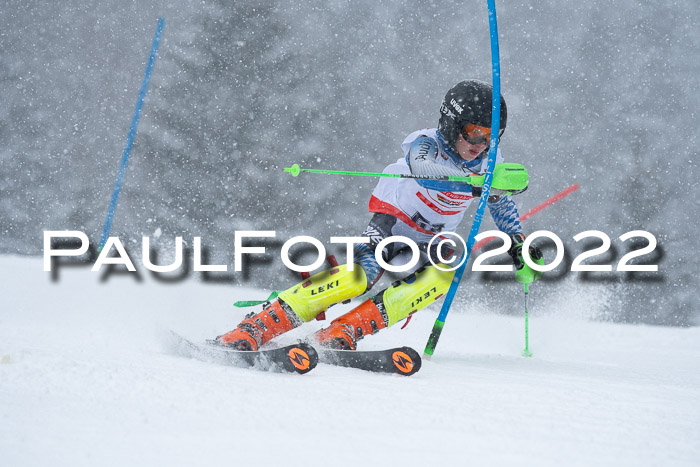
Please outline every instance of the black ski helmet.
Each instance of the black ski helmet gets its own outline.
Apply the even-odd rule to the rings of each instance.
[[[491,129],[492,107],[492,85],[476,80],[465,80],[452,87],[446,94],[440,109],[441,114],[438,129],[451,150],[457,153],[456,144],[457,138],[466,125],[470,123]],[[501,94],[500,123],[500,135],[505,130],[507,121],[507,109],[505,100]]]

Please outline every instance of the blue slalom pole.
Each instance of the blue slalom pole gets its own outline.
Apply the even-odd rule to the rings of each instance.
[[[493,93],[492,106],[492,117],[490,145],[486,172],[482,192],[465,250],[461,259],[461,265],[457,269],[444,301],[439,315],[433,327],[424,351],[424,357],[428,360],[432,356],[444,326],[445,321],[465,270],[478,233],[481,225],[491,187],[496,159],[500,126],[500,68],[497,23],[496,17],[495,0],[487,0],[491,44]]]
[[[137,128],[152,69],[154,64],[165,21],[161,16],[158,21],[156,31],[153,40],[150,55],[147,64],[144,77],[139,94],[135,110],[132,119],[131,124],[114,188],[105,223],[100,240],[98,250],[102,249],[108,237],[111,227],[129,158]]]

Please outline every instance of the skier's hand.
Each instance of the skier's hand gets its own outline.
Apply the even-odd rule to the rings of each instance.
[[[488,199],[488,203],[494,203],[498,201],[501,193],[497,193],[503,190],[499,190],[491,189]],[[472,196],[480,198],[482,193],[482,186],[471,186],[471,192]]]
[[[527,188],[521,190],[515,191],[506,191],[494,188],[492,188],[489,193],[488,202],[493,203],[498,202],[501,196],[510,196],[519,194],[527,190]],[[471,186],[472,196],[477,197],[481,197],[482,191],[482,187],[478,186]]]
[[[509,253],[513,260],[516,269],[515,278],[517,282],[529,284],[540,278],[543,272],[536,271],[526,264],[523,259],[523,243],[525,239],[524,234],[515,234],[511,236],[512,244]],[[530,245],[528,252],[530,259],[535,263],[539,265],[543,265],[544,261],[542,252],[537,246]]]

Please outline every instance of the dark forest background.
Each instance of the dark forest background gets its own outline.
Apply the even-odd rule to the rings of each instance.
[[[332,235],[360,235],[368,219],[367,204],[375,179],[308,175],[292,178],[281,170],[295,162],[305,167],[379,171],[402,155],[399,145],[410,131],[436,126],[441,98],[453,84],[468,77],[492,81],[486,2],[387,1],[217,1],[151,2],[95,1],[33,2],[10,0],[0,5],[0,254],[41,255],[43,230],[80,230],[99,240],[158,16],[167,21],[111,235],[119,236],[136,259],[140,258],[141,236],[149,236],[166,261],[177,237],[201,236],[213,262],[225,262],[233,270],[233,237],[235,230],[276,230],[280,241],[301,234],[327,239]],[[535,289],[542,304],[566,297],[602,303],[606,311],[595,317],[619,321],[680,325],[697,324],[697,228],[693,219],[700,212],[697,174],[700,97],[700,8],[695,0],[667,2],[616,1],[498,3],[503,94],[508,102],[509,122],[500,146],[507,161],[524,163],[531,174],[530,190],[516,198],[522,213],[575,182],[582,189],[525,222],[525,231],[550,230],[561,237],[571,258],[584,250],[572,237],[583,230],[602,230],[610,236],[617,251],[598,260],[614,265],[631,247],[617,238],[627,231],[641,229],[652,232],[660,242],[656,253],[644,259],[658,261],[660,274],[566,274],[565,264]],[[488,307],[504,312],[520,312],[518,286],[470,273],[459,300],[478,298]],[[230,274],[218,282],[278,289],[296,280],[276,256],[268,265],[251,265],[250,275]],[[471,219],[461,227],[466,237]],[[489,218],[481,230],[494,228]]]

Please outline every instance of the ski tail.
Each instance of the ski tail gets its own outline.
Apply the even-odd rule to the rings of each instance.
[[[183,356],[207,362],[244,368],[248,368],[265,371],[305,374],[314,369],[318,364],[319,356],[314,347],[307,343],[302,342],[295,344],[273,349],[267,349],[256,351],[240,351],[227,348],[211,340],[204,344],[195,343],[171,331],[173,345],[176,353]]]

